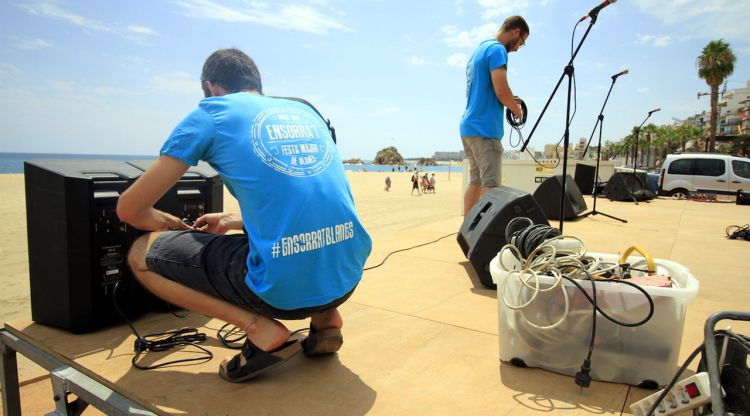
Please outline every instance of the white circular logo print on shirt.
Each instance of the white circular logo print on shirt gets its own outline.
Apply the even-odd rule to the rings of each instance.
[[[250,138],[255,152],[264,163],[278,172],[297,177],[314,176],[324,171],[329,165],[333,156],[333,148],[328,144],[327,135],[327,128],[318,116],[302,110],[283,108],[275,108],[262,111],[257,115],[250,129]]]

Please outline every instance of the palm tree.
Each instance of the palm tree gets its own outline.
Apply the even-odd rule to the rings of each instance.
[[[643,149],[645,152],[645,164],[644,161],[644,152],[641,153],[640,165],[643,165],[647,167],[650,166],[651,159],[650,154],[651,156],[652,136],[656,135],[657,126],[652,123],[647,124],[649,125],[644,126],[641,132],[645,137],[645,145]]]
[[[733,73],[736,57],[732,51],[729,44],[722,39],[715,41],[711,41],[704,48],[697,60],[698,72],[699,77],[705,80],[710,87],[711,91],[711,105],[709,149],[712,153],[715,149],[715,140],[717,124],[717,112],[718,88],[724,81],[728,77]]]

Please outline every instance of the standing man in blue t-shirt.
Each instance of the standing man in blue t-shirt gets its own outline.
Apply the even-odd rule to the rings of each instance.
[[[524,46],[529,34],[529,28],[525,20],[520,16],[513,16],[506,19],[494,38],[481,42],[467,63],[466,73],[467,81],[467,105],[460,124],[460,132],[465,152],[469,160],[470,168],[469,185],[464,197],[464,215],[465,217],[485,192],[499,185],[498,180],[500,173],[503,148],[501,142],[503,135],[503,110],[505,105],[520,119],[522,115],[522,109],[515,99],[507,80],[507,71],[508,53],[513,52]]]
[[[341,330],[343,320],[336,308],[350,296],[361,278],[364,263],[371,250],[371,240],[358,218],[342,162],[327,125],[311,107],[300,102],[263,96],[260,75],[254,61],[238,49],[224,49],[214,52],[204,63],[201,80],[206,99],[177,125],[161,149],[159,158],[120,198],[116,211],[122,220],[146,232],[132,246],[128,261],[137,279],[150,291],[173,304],[231,323],[248,335],[240,354],[221,363],[219,374],[228,381],[241,382],[283,362],[301,350],[310,356],[337,352],[343,341]],[[241,213],[212,213],[199,217],[192,226],[152,206],[179,180],[188,168],[202,160],[208,162],[221,176],[228,189],[239,203]],[[310,332],[302,342],[291,338],[288,329],[277,319],[303,319],[311,317]],[[229,230],[245,231],[226,234]]]

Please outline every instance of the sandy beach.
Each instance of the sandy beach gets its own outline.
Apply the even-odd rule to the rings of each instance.
[[[381,237],[397,231],[453,217],[460,216],[461,202],[460,196],[461,184],[461,173],[450,173],[450,181],[447,173],[437,173],[436,193],[419,196],[410,194],[411,188],[411,174],[406,172],[347,172],[358,211],[364,224],[373,237]],[[0,305],[0,316],[3,322],[12,321],[30,316],[29,284],[26,228],[24,175],[20,174],[0,174],[0,217],[4,219],[0,228],[4,237],[0,245],[0,285],[3,289]],[[236,200],[225,190],[224,205],[226,211],[239,210]],[[390,192],[384,191],[386,175],[391,177],[392,185]]]

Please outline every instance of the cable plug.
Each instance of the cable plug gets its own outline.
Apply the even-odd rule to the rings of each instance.
[[[590,359],[586,358],[583,363],[579,372],[575,376],[575,383],[582,388],[588,388],[592,379],[590,375],[591,367],[591,363]]]
[[[138,353],[146,351],[150,348],[150,342],[143,339],[139,337],[137,337],[134,343],[134,351],[138,352]]]

